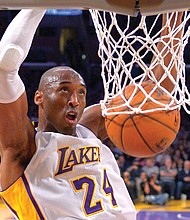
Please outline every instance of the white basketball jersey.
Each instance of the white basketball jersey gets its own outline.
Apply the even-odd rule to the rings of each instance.
[[[78,124],[77,131],[78,137],[69,136],[51,132],[38,132],[36,135],[36,142],[37,148],[36,152],[24,173],[17,181],[6,190],[0,193],[7,205],[18,219],[29,220],[45,219],[50,220],[81,220],[85,219],[96,220],[136,220],[136,211],[122,179],[115,159],[111,151],[88,129]]]

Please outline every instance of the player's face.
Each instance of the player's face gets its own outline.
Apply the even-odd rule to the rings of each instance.
[[[76,125],[82,115],[84,109],[86,105],[86,87],[83,79],[75,72],[69,70],[65,70],[57,74],[49,77],[44,89],[43,94],[43,110],[45,119],[47,123],[46,131],[50,131],[59,132],[64,134],[75,135],[76,131]]]

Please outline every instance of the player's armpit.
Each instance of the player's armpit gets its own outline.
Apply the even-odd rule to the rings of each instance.
[[[16,102],[5,104],[0,104],[0,144],[1,166],[5,174],[1,173],[1,181],[3,181],[3,186],[1,182],[1,185],[5,188],[7,187],[17,179],[18,179],[26,167],[35,151],[36,147],[35,146],[35,130],[27,115],[27,111],[26,94],[24,93]]]

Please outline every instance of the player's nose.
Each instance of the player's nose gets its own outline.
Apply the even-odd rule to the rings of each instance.
[[[74,107],[79,105],[79,100],[77,95],[75,91],[74,93],[72,93],[69,100],[68,101],[68,105],[70,106],[74,106]]]

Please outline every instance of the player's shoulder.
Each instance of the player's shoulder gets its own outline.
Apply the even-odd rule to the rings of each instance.
[[[77,124],[76,130],[77,128],[77,133],[78,137],[85,138],[97,138],[94,132],[88,128],[83,125],[79,124]]]

